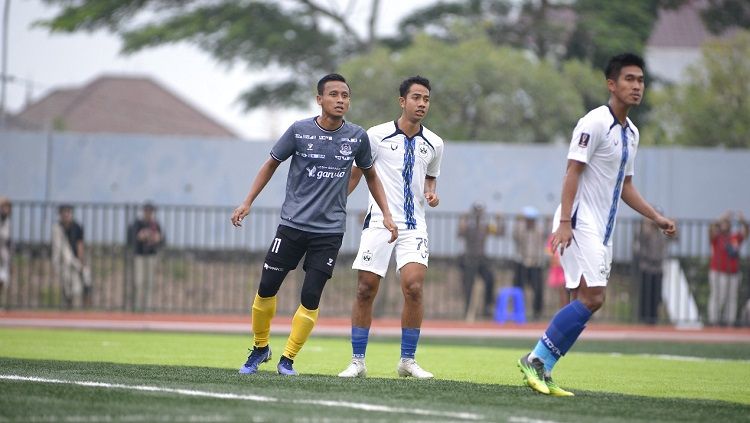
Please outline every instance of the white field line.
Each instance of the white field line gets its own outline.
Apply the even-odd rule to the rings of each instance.
[[[196,397],[238,400],[260,402],[288,403],[314,405],[390,413],[406,414],[452,418],[467,420],[481,420],[485,418],[481,415],[463,412],[444,412],[413,408],[402,408],[373,404],[326,400],[287,400],[266,396],[215,392],[141,385],[128,385],[112,383],[88,381],[77,381],[26,376],[0,374],[0,379],[7,380],[56,384],[65,384],[110,389],[120,389],[138,391],[168,393]]]
[[[750,360],[742,359],[713,358],[709,358],[693,356],[687,356],[663,354],[633,354],[613,353],[609,353],[610,356],[615,357],[633,356],[638,357],[658,359],[672,361],[699,362],[723,362],[746,363],[750,362]]]

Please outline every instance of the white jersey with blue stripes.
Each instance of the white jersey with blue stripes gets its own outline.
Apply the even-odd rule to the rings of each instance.
[[[371,128],[367,130],[375,169],[383,185],[393,219],[400,230],[409,229],[417,229],[426,230],[424,186],[426,176],[439,177],[444,144],[441,138],[423,126],[411,140],[398,128],[397,121],[390,121]],[[364,227],[383,227],[383,215],[370,193],[367,213]],[[406,153],[410,143],[413,143],[413,157]],[[405,167],[412,162],[411,173]]]
[[[617,213],[620,204],[623,181],[626,176],[632,176],[634,172],[634,161],[639,141],[639,131],[628,117],[625,125],[621,125],[609,107],[605,105],[593,110],[579,120],[572,137],[567,158],[587,164],[580,178],[572,210],[572,223],[575,230],[587,231],[597,236],[604,245],[611,246]]]

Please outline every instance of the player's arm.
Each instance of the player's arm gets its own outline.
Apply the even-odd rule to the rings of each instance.
[[[398,229],[393,220],[392,217],[382,183],[376,173],[374,166],[372,166],[366,169],[361,169],[363,173],[368,186],[368,188],[378,206],[382,212],[383,216],[383,224],[391,233],[390,243],[394,242],[398,236]]]
[[[743,239],[746,239],[750,231],[750,227],[748,224],[747,220],[746,220],[742,211],[738,211],[736,215],[737,217],[738,222],[741,228],[741,234]]]
[[[81,265],[85,265],[85,248],[84,243],[82,239],[79,239],[76,246],[77,253],[77,257]]]
[[[553,252],[559,247],[561,256],[566,248],[569,246],[573,238],[572,227],[572,209],[574,200],[577,193],[580,177],[585,169],[586,164],[576,160],[569,159],[567,163],[567,169],[564,177],[561,198],[561,212],[559,226],[553,237],[551,244]]]
[[[252,183],[248,194],[245,199],[234,211],[231,218],[232,224],[237,227],[241,226],[242,220],[248,215],[251,205],[269,181],[279,166],[281,162],[270,156],[265,163],[261,166]]]
[[[439,198],[436,192],[437,179],[436,177],[427,175],[425,178],[424,189],[424,195],[427,202],[430,207],[436,207],[439,203]]]
[[[621,197],[626,204],[643,216],[655,222],[662,230],[665,235],[672,237],[676,235],[676,225],[674,221],[665,217],[656,211],[640,194],[632,182],[632,176],[625,176],[623,184]]]
[[[352,170],[350,176],[348,184],[348,190],[347,195],[351,194],[357,186],[361,178],[363,173],[361,169],[356,166],[352,166]]]

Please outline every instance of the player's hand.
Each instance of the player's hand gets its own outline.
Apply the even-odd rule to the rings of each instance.
[[[674,221],[663,216],[658,216],[655,220],[655,222],[666,236],[671,238],[676,236],[677,232],[676,224]]]
[[[238,227],[242,226],[241,223],[244,218],[249,214],[250,207],[246,204],[242,204],[236,208],[233,212],[231,219],[233,226]]]
[[[572,225],[570,221],[560,222],[560,225],[557,230],[553,234],[551,242],[551,251],[557,251],[559,247],[559,252],[562,257],[565,249],[569,247],[573,239]]]
[[[430,207],[436,207],[439,203],[439,199],[437,194],[435,193],[425,193],[425,198],[427,202]]]
[[[391,216],[386,216],[388,217],[384,217],[383,222],[385,228],[389,230],[391,234],[391,237],[388,243],[393,243],[398,237],[398,229],[397,225],[393,222],[393,220]]]

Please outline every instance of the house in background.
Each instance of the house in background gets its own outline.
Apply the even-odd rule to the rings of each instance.
[[[707,28],[702,19],[701,12],[708,6],[708,2],[704,0],[693,0],[685,3],[677,9],[659,9],[659,15],[645,48],[645,58],[649,73],[665,83],[680,83],[686,79],[685,69],[698,62],[702,55],[701,48],[704,43],[712,39],[731,37],[737,32],[737,28],[729,28],[719,35],[712,34]]]
[[[83,133],[115,133],[188,136],[231,138],[239,138],[234,132],[196,108],[148,77],[104,75],[79,88],[58,89],[30,104],[13,117],[13,127],[24,130],[50,130]]]

